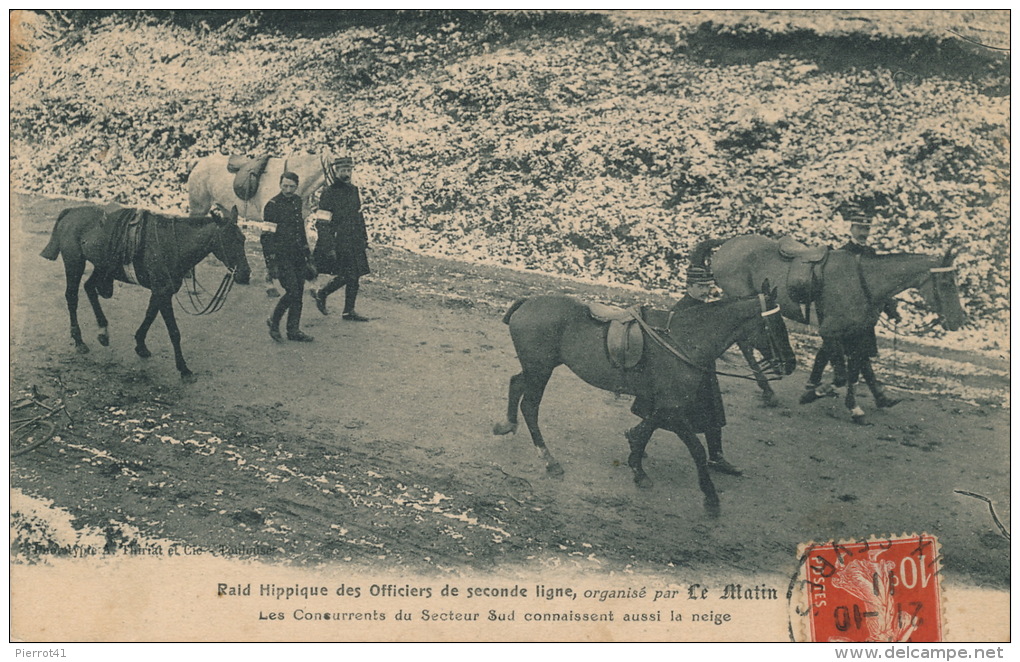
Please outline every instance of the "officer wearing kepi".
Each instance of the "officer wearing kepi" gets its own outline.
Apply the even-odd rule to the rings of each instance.
[[[328,314],[327,297],[342,287],[346,287],[342,319],[349,321],[365,322],[369,319],[357,313],[355,307],[361,277],[370,273],[366,252],[367,244],[367,230],[361,208],[360,191],[351,182],[354,164],[351,157],[340,157],[333,162],[333,182],[322,191],[319,203],[319,211],[330,214],[330,220],[324,224],[315,252],[315,260],[320,272],[334,274],[334,278],[320,290],[312,293],[319,311],[324,315]]]
[[[714,363],[708,366],[693,400],[685,404],[678,399],[675,404],[679,414],[685,417],[693,432],[704,434],[708,453],[708,467],[717,472],[737,476],[742,475],[742,470],[727,461],[723,455],[722,430],[726,423],[725,411]],[[686,294],[672,309],[672,315],[683,315],[684,311],[707,303],[712,295],[714,284],[714,275],[707,266],[690,265],[686,274]],[[646,443],[657,426],[651,417],[656,406],[662,407],[663,403],[654,403],[640,396],[633,403],[631,412],[643,419],[638,425],[627,431],[625,435],[633,447],[636,441]]]
[[[804,393],[800,399],[800,404],[807,404],[831,394],[831,387],[820,384],[826,364],[832,364],[835,372],[835,386],[843,386],[846,381],[846,355],[853,352],[862,358],[861,370],[862,375],[875,394],[877,406],[887,408],[899,403],[900,399],[888,397],[875,375],[870,359],[878,355],[876,334],[873,323],[869,328],[856,330],[836,339],[825,339],[816,356]],[[874,220],[859,204],[851,202],[843,205],[838,211],[844,220],[850,224],[848,241],[839,249],[853,255],[867,258],[877,256],[877,250],[868,243]],[[883,302],[882,310],[890,320],[898,323],[901,319],[895,298]]]

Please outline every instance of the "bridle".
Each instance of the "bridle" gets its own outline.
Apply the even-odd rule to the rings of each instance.
[[[208,303],[203,307],[202,298],[198,292],[200,288],[205,294],[209,293],[198,281],[195,273],[195,269],[191,269],[189,286],[187,287],[189,306],[181,305],[182,310],[188,314],[195,316],[210,314],[217,312],[222,308],[234,283],[237,265],[228,269],[215,292],[211,297]],[[219,243],[220,252],[225,253],[224,235],[226,227],[217,227],[217,239]],[[179,291],[174,295],[180,305]]]
[[[331,155],[324,151],[320,151],[319,155],[320,165],[323,173],[325,184],[326,186],[330,186],[334,183],[335,179],[331,166]]]
[[[955,273],[957,269],[954,264],[949,266],[935,267],[929,269],[929,275],[926,280],[930,279],[932,283],[933,295],[935,302],[935,312],[940,321],[943,316],[943,307],[944,299],[941,285],[942,279],[936,276],[936,274],[945,273]]]
[[[923,312],[934,312],[937,318],[919,327],[918,331],[925,333],[941,323],[944,317],[943,308],[945,297],[943,290],[943,279],[937,275],[947,273],[954,273],[958,270],[954,264],[949,266],[929,267],[927,276],[916,285],[918,289],[924,286],[927,282],[931,281],[934,304],[932,310],[925,306],[906,300],[898,299],[896,300]],[[869,295],[868,302],[870,308],[871,300]],[[866,296],[870,293],[866,290]]]
[[[706,374],[712,374],[756,381],[756,377],[746,375],[717,371],[697,363],[683,352],[680,348],[668,340],[644,320],[639,309],[633,308],[628,310],[640,327],[658,344],[686,364]],[[764,294],[758,293],[758,298],[768,345],[771,354],[778,357],[779,353],[779,340],[769,321],[769,316],[779,313],[781,308],[777,305],[770,308]],[[773,363],[773,359],[766,359],[764,367],[779,375],[779,371]],[[781,378],[778,376],[773,378],[765,378],[769,381],[775,381]],[[670,333],[667,328],[666,334]]]
[[[767,344],[771,358],[765,358],[763,369],[770,370],[777,376],[775,379],[782,378],[778,363],[781,353],[780,341],[778,337],[778,332],[773,328],[775,325],[772,321],[771,315],[780,314],[780,307],[778,304],[771,308],[768,307],[768,303],[764,294],[759,293],[758,296],[760,302],[761,312]]]

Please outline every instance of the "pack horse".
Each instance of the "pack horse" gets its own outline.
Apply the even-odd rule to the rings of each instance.
[[[52,261],[62,256],[66,277],[65,297],[69,314],[71,336],[79,353],[86,353],[90,350],[83,340],[77,318],[78,292],[87,263],[93,263],[93,271],[84,284],[84,289],[94,312],[99,330],[98,341],[105,346],[109,345],[108,322],[98,298],[112,297],[114,280],[141,285],[151,292],[144,319],[135,334],[135,352],[144,359],[152,355],[146,345],[147,333],[156,316],[161,314],[173,347],[177,369],[185,382],[193,381],[194,377],[182,354],[180,332],[174,316],[173,296],[180,288],[186,275],[210,253],[220,260],[229,270],[220,291],[225,294],[234,278],[240,283],[246,283],[251,274],[244,250],[245,238],[237,223],[237,208],[228,215],[218,207],[213,215],[194,218],[169,216],[132,208],[83,206],[63,210],[59,215],[48,243],[40,255]]]

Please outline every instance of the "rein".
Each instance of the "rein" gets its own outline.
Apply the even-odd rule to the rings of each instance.
[[[667,340],[645,321],[642,317],[639,310],[633,308],[628,310],[639,325],[656,343],[688,365],[706,374],[712,374],[756,381],[755,377],[740,374],[717,371],[699,364],[689,357],[678,347]],[[780,312],[779,306],[767,311],[763,295],[758,294],[762,309],[761,316],[763,317]],[[772,381],[777,381],[780,377],[772,377],[765,380]]]
[[[188,289],[188,294],[190,309],[182,304],[182,310],[191,315],[198,316],[218,312],[225,303],[228,295],[233,286],[235,270],[231,269],[224,276],[218,288],[206,306],[200,310],[202,304],[201,299],[197,292],[198,287],[204,292],[208,293],[197,280],[193,268],[190,279],[192,285]],[[178,292],[174,297],[178,297]]]
[[[188,292],[188,307],[181,303],[179,296],[179,290],[174,294],[183,311],[190,315],[197,316],[215,313],[219,311],[225,303],[228,295],[232,288],[237,267],[229,269],[221,281],[216,291],[206,305],[202,307],[202,298],[198,293],[199,288],[208,295],[207,290],[198,282],[194,266],[190,271],[190,286],[186,288]],[[218,241],[223,249],[223,234],[222,229],[218,229]],[[173,223],[176,229],[176,219]]]

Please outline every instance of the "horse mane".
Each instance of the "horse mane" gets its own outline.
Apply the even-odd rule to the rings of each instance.
[[[938,257],[923,253],[905,252],[900,253],[879,253],[867,256],[865,259],[878,260],[907,257],[926,258],[936,258]]]
[[[757,300],[758,293],[739,297],[727,297],[713,301],[705,302],[701,305],[688,308],[683,311],[681,315],[688,316],[692,314],[700,316],[705,316],[710,315],[722,308],[725,308],[735,304],[746,302],[752,300]]]
[[[125,208],[130,210],[134,213],[142,212],[147,216],[149,221],[164,225],[168,225],[181,223],[196,227],[201,227],[207,224],[211,221],[216,222],[215,216],[211,213],[203,216],[188,216],[167,214],[155,212],[140,208]]]
[[[690,257],[689,262],[691,266],[708,267],[707,262],[712,250],[713,250],[727,241],[724,239],[708,239],[698,243],[692,251]]]

